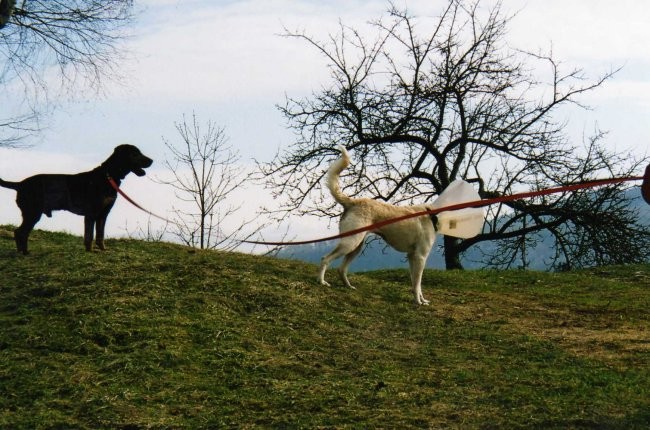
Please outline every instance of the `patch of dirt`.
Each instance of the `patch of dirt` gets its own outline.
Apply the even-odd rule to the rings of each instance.
[[[650,327],[644,326],[642,321],[636,324],[621,318],[615,311],[598,310],[588,312],[571,309],[570,304],[554,306],[533,302],[530,297],[519,297],[515,295],[476,294],[454,296],[450,294],[436,304],[436,313],[442,318],[460,321],[479,321],[499,323],[502,330],[512,333],[524,334],[555,343],[576,356],[599,360],[611,366],[624,368],[642,361],[642,355],[650,353]]]

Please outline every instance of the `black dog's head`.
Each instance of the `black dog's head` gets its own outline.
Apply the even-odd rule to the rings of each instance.
[[[113,153],[104,164],[112,175],[122,178],[131,172],[135,173],[138,176],[145,176],[145,168],[151,167],[153,160],[143,154],[135,145],[124,144],[116,147]]]

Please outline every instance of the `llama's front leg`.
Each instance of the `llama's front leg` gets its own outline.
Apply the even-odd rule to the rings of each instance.
[[[410,271],[412,287],[414,298],[415,303],[419,305],[429,305],[430,302],[424,298],[422,291],[421,284],[423,272],[426,262],[426,255],[412,254],[408,256]]]

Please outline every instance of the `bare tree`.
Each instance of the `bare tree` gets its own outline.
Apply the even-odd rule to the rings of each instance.
[[[27,136],[35,134],[40,130],[39,123],[40,113],[36,110],[28,110],[30,111],[17,114],[6,119],[0,119],[0,146],[8,147],[12,147],[16,146]]]
[[[181,140],[177,145],[165,139],[165,144],[172,154],[174,161],[165,161],[173,176],[173,180],[161,181],[175,188],[177,199],[189,204],[190,209],[176,208],[175,233],[182,242],[193,247],[231,250],[260,230],[261,226],[251,229],[255,216],[248,220],[242,218],[228,231],[223,224],[237,216],[241,206],[234,206],[227,201],[235,191],[241,188],[247,179],[238,165],[239,155],[229,144],[224,129],[209,121],[202,127],[194,113],[190,122],[183,116],[182,122],[174,124]]]
[[[2,29],[7,23],[13,14],[15,6],[16,0],[0,0],[0,29]]]
[[[39,128],[37,111],[60,94],[86,93],[90,90],[98,93],[105,78],[118,79],[121,75],[117,66],[124,57],[124,51],[120,42],[124,39],[126,26],[131,22],[134,0],[0,0],[0,88],[3,96],[24,101],[16,104],[28,113],[8,112],[5,107],[11,103],[3,102],[5,109],[0,109],[0,117],[8,118],[0,121],[0,143],[14,143],[25,133],[33,132]]]
[[[134,228],[130,228],[128,222],[128,218],[125,222],[123,229],[129,239],[135,239],[150,242],[162,242],[166,239],[168,231],[170,227],[170,223],[167,219],[162,227],[156,226],[152,222],[151,216],[150,215],[145,227],[138,223]]]
[[[405,11],[392,6],[387,17],[370,23],[377,36],[371,41],[359,31],[341,24],[339,33],[322,42],[302,32],[286,31],[286,37],[301,40],[322,54],[331,72],[331,83],[307,98],[289,98],[280,109],[297,135],[297,141],[269,163],[260,163],[261,171],[283,205],[276,214],[306,213],[333,217],[341,211],[320,186],[327,165],[340,143],[353,150],[354,162],[344,179],[347,194],[369,196],[396,203],[422,202],[435,198],[456,178],[475,182],[482,198],[609,176],[631,174],[644,163],[629,155],[605,151],[601,132],[583,142],[571,143],[564,132],[565,122],[558,120],[559,109],[566,105],[582,106],[578,97],[603,85],[615,73],[611,71],[589,81],[581,69],[567,70],[549,54],[524,52],[509,48],[504,39],[510,18],[502,13],[500,3],[486,8],[480,1],[450,0],[438,18],[422,22]],[[638,224],[618,186],[598,192],[587,191],[514,202],[492,207],[485,233],[465,241],[444,236],[446,268],[461,268],[460,254],[473,245],[493,240],[503,245],[490,255],[500,266],[514,260],[524,239],[530,243],[542,231],[550,232],[558,250],[554,260],[556,266],[643,260],[647,254],[649,231]],[[511,218],[502,223],[504,213]]]

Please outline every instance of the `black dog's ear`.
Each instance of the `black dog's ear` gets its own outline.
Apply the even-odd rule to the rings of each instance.
[[[116,154],[123,154],[134,153],[139,153],[139,151],[135,146],[127,144],[122,144],[115,147],[113,153]]]

